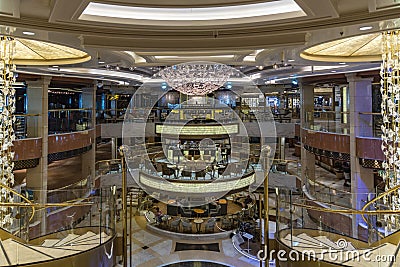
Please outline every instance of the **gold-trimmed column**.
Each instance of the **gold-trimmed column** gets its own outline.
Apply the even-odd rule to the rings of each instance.
[[[34,168],[27,169],[26,176],[26,180],[27,188],[34,190],[34,202],[42,204],[47,203],[47,192],[48,170],[48,87],[52,77],[45,76],[35,81],[27,81],[27,98],[28,104],[27,113],[35,114],[39,114],[38,118],[34,117],[28,117],[27,124],[27,131],[28,137],[41,137],[42,140],[41,155],[38,165]],[[46,209],[43,209],[35,214],[34,220],[40,222],[40,232],[36,233],[31,232],[32,236],[36,236],[46,234],[47,230]]]

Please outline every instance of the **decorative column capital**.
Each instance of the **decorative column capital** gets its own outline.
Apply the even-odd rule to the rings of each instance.
[[[52,79],[52,76],[41,76],[39,79],[35,80],[30,80],[26,81],[26,84],[28,85],[28,89],[30,87],[39,87],[48,86],[50,83]]]
[[[372,82],[374,78],[372,77],[361,77],[357,75],[359,74],[355,73],[349,73],[345,74],[346,77],[348,82],[356,82],[367,81]]]

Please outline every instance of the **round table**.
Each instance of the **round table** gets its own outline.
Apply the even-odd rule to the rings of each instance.
[[[193,209],[193,211],[197,214],[198,218],[200,215],[205,213],[205,210],[197,208]]]

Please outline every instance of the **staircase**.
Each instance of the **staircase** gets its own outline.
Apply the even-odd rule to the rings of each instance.
[[[315,258],[321,260],[343,266],[384,267],[391,267],[398,266],[400,259],[400,244],[396,245],[389,243],[384,243],[373,247],[357,248],[350,242],[342,238],[338,240],[332,240],[323,235],[317,236],[311,236],[306,233],[300,233],[302,234],[294,235],[288,234],[280,241],[293,250],[300,252],[300,257],[303,252],[305,256],[309,255],[314,256],[310,251],[315,252]]]
[[[0,240],[0,266],[9,266],[26,264],[52,260],[59,258],[76,254],[96,247],[108,241],[111,237],[105,233],[97,234],[89,231],[81,235],[73,234],[69,234],[63,238],[59,239],[47,239],[40,245],[25,244],[15,239],[9,238],[5,240]]]

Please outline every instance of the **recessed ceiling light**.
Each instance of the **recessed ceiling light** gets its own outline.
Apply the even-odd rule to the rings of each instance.
[[[364,31],[369,30],[373,28],[372,26],[363,26],[359,28],[360,31]]]
[[[290,62],[294,62],[296,60],[292,59],[289,59],[286,61]]]
[[[34,32],[26,31],[21,32],[25,35],[27,35],[32,36],[36,34]]]
[[[336,73],[336,71],[334,70],[330,71],[333,73]]]
[[[90,2],[78,19],[96,21],[100,18],[109,17],[120,19],[150,20],[173,21],[199,21],[212,20],[235,19],[247,18],[261,16],[269,16],[274,17],[281,14],[287,17],[297,17],[306,15],[300,6],[293,0],[283,0],[279,1],[266,1],[266,3],[257,3],[237,5],[206,7],[198,7],[176,8],[126,6],[122,5],[98,3]],[[111,15],[104,15],[106,14],[113,14]],[[293,13],[291,16],[289,13]]]
[[[58,68],[60,66],[56,65],[51,66],[54,68]]]
[[[97,62],[100,64],[104,64],[106,62],[102,61]]]
[[[343,62],[338,63],[341,65],[345,65],[347,63]]]

